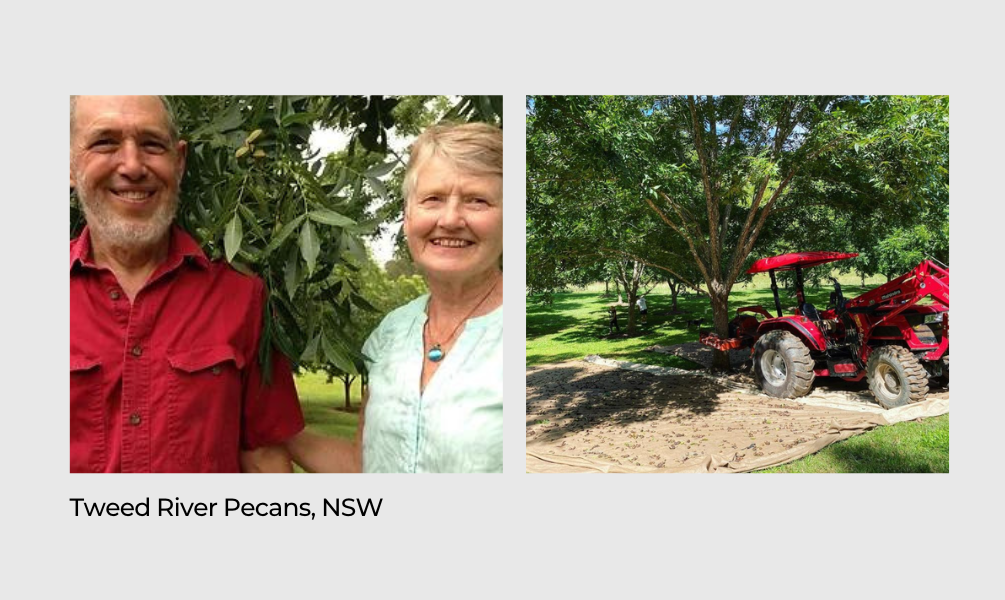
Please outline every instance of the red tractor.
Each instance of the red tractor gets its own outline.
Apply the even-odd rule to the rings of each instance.
[[[807,395],[816,376],[828,376],[856,382],[868,377],[869,386],[880,406],[891,408],[923,400],[928,392],[930,378],[948,378],[949,316],[949,268],[927,259],[909,272],[856,298],[844,299],[839,282],[831,276],[834,286],[827,309],[819,310],[804,299],[802,269],[827,263],[857,257],[855,253],[806,252],[787,254],[759,260],[748,270],[749,274],[769,272],[777,318],[760,306],[740,307],[730,325],[728,338],[723,339],[712,333],[702,333],[701,342],[720,351],[751,347],[755,377],[763,390],[773,397],[792,398]],[[798,304],[792,316],[783,316],[775,272],[795,270],[795,293]],[[928,304],[918,303],[929,296],[934,300]]]

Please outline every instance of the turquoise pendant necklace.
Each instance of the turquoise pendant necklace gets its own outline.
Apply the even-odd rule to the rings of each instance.
[[[499,281],[498,279],[485,295],[454,328],[450,335],[443,342],[433,342],[432,347],[428,350],[427,355],[428,360],[434,363],[442,361],[445,356],[445,352],[442,346],[451,342],[460,328],[471,316],[484,303],[494,290]],[[431,319],[428,315],[424,326],[426,338],[432,341],[431,329],[430,325]]]
[[[429,351],[427,354],[428,359],[433,362],[437,362],[441,361],[444,356],[444,353],[441,348],[440,344],[435,344]]]

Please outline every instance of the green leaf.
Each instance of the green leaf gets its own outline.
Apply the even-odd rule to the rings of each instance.
[[[476,99],[478,105],[478,109],[484,119],[490,119],[495,113],[489,96],[477,96]]]
[[[352,302],[354,305],[364,310],[371,312],[377,313],[381,311],[379,311],[361,296],[357,294],[352,294],[351,296]]]
[[[317,360],[318,349],[321,337],[320,335],[319,335],[310,340],[300,358],[300,362],[313,362]]]
[[[334,197],[338,195],[341,191],[348,183],[348,169],[339,166],[335,185],[330,193],[330,196]]]
[[[278,247],[282,245],[289,236],[305,219],[305,215],[301,215],[284,225],[270,242],[266,248],[264,254],[268,255],[275,251]]]
[[[320,241],[311,221],[305,221],[301,229],[300,238],[300,248],[302,256],[307,264],[309,273],[313,274],[316,264],[317,258],[320,252]]]
[[[282,127],[286,127],[298,124],[311,124],[318,118],[315,114],[308,112],[303,113],[295,113],[284,116],[281,123]]]
[[[211,123],[203,127],[198,129],[192,133],[192,138],[199,138],[206,134],[213,134],[224,133],[238,128],[243,124],[242,105],[241,100],[235,98],[226,111]]]
[[[367,255],[365,249],[358,238],[353,235],[345,234],[341,236],[340,244],[340,248],[343,253],[347,253],[352,256],[360,262],[360,264],[364,264],[367,259]]]
[[[353,362],[346,352],[329,338],[326,332],[321,335],[321,345],[325,356],[328,361],[336,366],[340,371],[353,375],[358,375],[358,372]]]
[[[243,223],[251,228],[251,230],[255,236],[260,239],[265,237],[267,235],[264,229],[259,225],[257,217],[250,207],[242,203],[238,208],[239,213],[243,216]]]
[[[299,351],[299,347],[294,343],[292,335],[298,334],[297,325],[288,326],[277,320],[273,326],[272,339],[276,347],[286,356],[291,358],[298,356]]]
[[[234,217],[230,221],[227,225],[224,240],[225,251],[228,262],[232,263],[239,250],[240,250],[243,238],[243,229],[240,215],[235,213]]]
[[[276,124],[282,126],[283,116],[283,111],[284,97],[279,95],[273,97],[274,105],[273,109],[274,117]]]
[[[254,277],[258,275],[246,264],[239,261],[234,262],[229,265],[237,271],[241,273],[250,277]]]
[[[296,294],[296,292],[302,280],[303,274],[300,264],[300,258],[297,247],[295,246],[291,248],[287,259],[284,271],[284,280],[288,297],[292,300]]]
[[[372,190],[376,193],[382,198],[388,201],[388,193],[386,188],[384,184],[378,179],[371,177],[367,177],[367,181]]]
[[[358,235],[370,235],[375,233],[381,222],[380,219],[373,219],[350,226],[346,230],[347,232]]]
[[[362,177],[355,177],[353,184],[353,192],[352,197],[354,200],[358,199],[361,194],[363,179]]]
[[[392,160],[392,161],[372,167],[365,172],[365,176],[372,178],[380,178],[390,173],[398,165],[398,161]]]
[[[322,224],[340,227],[349,227],[357,225],[355,221],[336,212],[329,209],[319,209],[308,213],[311,220]]]
[[[259,342],[258,353],[259,365],[271,365],[272,360],[273,324],[270,313],[271,300],[263,303],[263,316],[262,314],[263,326]],[[263,382],[267,385],[271,384],[272,369],[268,368],[264,370]]]
[[[290,117],[295,114],[296,114],[296,110],[294,106],[295,97],[286,96],[283,106],[282,118],[285,119]]]

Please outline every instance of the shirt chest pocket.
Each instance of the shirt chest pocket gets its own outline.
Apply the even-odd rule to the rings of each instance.
[[[184,469],[194,471],[212,470],[218,461],[236,457],[240,443],[243,369],[245,365],[243,357],[231,345],[217,345],[195,349],[168,353],[169,375],[167,413],[169,445]]]
[[[102,386],[103,376],[100,360],[82,355],[70,355],[70,442],[71,472],[98,471],[103,467],[105,459],[107,425]]]

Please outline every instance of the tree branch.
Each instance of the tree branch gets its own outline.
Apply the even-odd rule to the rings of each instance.
[[[719,217],[717,204],[714,199],[709,173],[709,168],[703,141],[703,122],[700,121],[693,96],[688,96],[688,102],[691,115],[697,153],[701,168],[703,185],[706,198],[709,227],[710,269],[717,274],[721,272],[719,259],[720,255],[718,232]]]
[[[742,111],[745,105],[745,97],[741,96],[734,116],[730,126],[730,132],[728,136],[726,145],[724,150],[730,149],[735,141],[738,128],[738,124],[742,115]]]
[[[668,218],[655,204],[652,200],[645,198],[648,205],[672,228],[685,240],[698,267],[706,281],[712,280],[708,276],[708,270],[706,265],[697,251],[695,247],[695,243],[692,236],[683,231],[672,222]],[[673,206],[666,194],[661,191],[659,193]]]
[[[745,257],[749,255],[760,233],[767,218],[773,211],[773,207],[795,175],[796,171],[794,168],[786,178],[782,180],[764,208],[761,212],[756,226],[751,232],[746,244],[741,246],[741,253],[735,254],[730,274],[730,284],[732,284],[738,276],[743,261],[739,260],[739,256]]]
[[[606,247],[602,247],[601,250],[606,253],[619,254],[632,260],[647,266],[662,270],[671,274],[692,289],[699,289],[699,286],[696,285],[687,278],[681,275],[672,269],[668,267],[647,261],[629,252],[623,250]]]

